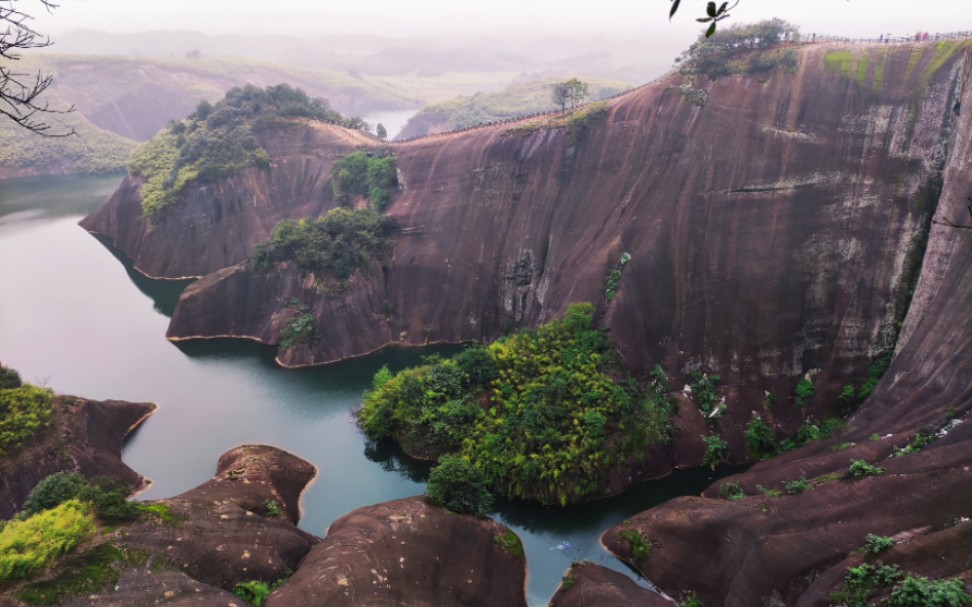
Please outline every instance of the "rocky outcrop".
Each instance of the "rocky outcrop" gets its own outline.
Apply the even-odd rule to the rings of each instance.
[[[149,403],[134,403],[122,401],[96,401],[70,396],[56,395],[52,403],[52,418],[50,426],[24,445],[0,458],[0,518],[9,519],[19,510],[32,489],[47,476],[61,471],[78,471],[87,478],[103,475],[115,477],[137,489],[149,482],[121,461],[121,449],[127,436],[155,411],[156,405]]]
[[[148,521],[129,527],[123,537],[125,546],[164,556],[177,564],[182,571],[202,583],[229,590],[238,582],[255,579],[274,582],[295,569],[318,539],[296,528],[300,515],[299,499],[303,490],[316,474],[315,466],[278,448],[263,446],[242,446],[229,451],[221,456],[213,479],[181,495],[156,502],[168,507],[173,518],[171,522]]]
[[[863,47],[850,52],[873,67],[863,79],[828,67],[829,46],[806,46],[795,70],[732,76],[708,83],[709,103],[700,108],[681,93],[676,75],[577,116],[504,125],[394,145],[402,186],[388,211],[402,226],[391,264],[383,274],[356,277],[354,287],[332,299],[316,292],[295,269],[280,268],[280,276],[257,276],[238,264],[279,218],[319,214],[328,208],[327,163],[307,159],[308,180],[283,178],[269,197],[272,175],[293,175],[282,152],[269,144],[276,167],[265,174],[256,169],[192,192],[153,225],[140,217],[137,181],[130,179],[84,226],[110,236],[148,274],[171,277],[218,272],[185,293],[167,333],[172,340],[232,335],[279,343],[273,320],[292,297],[314,309],[318,327],[327,327],[316,346],[282,353],[279,361],[289,366],[324,363],[367,353],[381,346],[485,340],[519,326],[533,326],[558,317],[571,301],[594,300],[630,365],[639,371],[659,362],[681,381],[694,368],[721,374],[729,409],[721,428],[735,457],[745,456],[741,431],[754,412],[792,433],[810,411],[820,417],[834,412],[837,392],[847,383],[859,383],[871,357],[892,344],[907,303],[909,270],[920,258],[920,239],[934,206],[946,149],[963,111],[958,104],[966,50],[956,45],[939,54],[934,45]],[[343,141],[329,128],[309,129],[301,155],[334,155],[367,141]],[[612,302],[604,297],[606,279],[622,251],[631,253]],[[804,410],[793,406],[796,381],[812,375],[817,395]],[[779,407],[763,411],[766,391],[778,397]]]
[[[972,232],[948,224],[968,225],[967,197],[972,188],[972,59],[966,52],[951,66],[953,103],[945,108],[955,116],[941,156],[944,163],[942,192],[917,288],[899,339],[895,359],[874,393],[852,419],[846,435],[754,466],[747,473],[721,481],[738,483],[751,497],[736,501],[715,500],[719,488],[711,487],[702,498],[680,498],[631,518],[630,526],[658,544],[649,558],[634,563],[647,578],[667,591],[694,589],[706,605],[751,605],[758,604],[827,605],[829,594],[840,587],[846,567],[858,564],[863,557],[852,552],[860,547],[868,533],[894,537],[898,543],[880,558],[923,576],[972,578],[972,524],[968,523],[972,486],[972,422],[972,351],[967,327],[972,323]],[[782,480],[817,479],[811,491],[777,498],[759,496],[758,486],[779,490]],[[883,476],[854,479],[847,474],[850,459],[863,459],[887,469]],[[937,441],[897,457],[889,457],[894,449],[904,449],[922,427],[937,429]],[[617,537],[621,527],[607,531],[602,541],[618,555],[630,559],[630,547]]]
[[[376,145],[377,140],[362,133],[324,124],[304,122],[258,132],[258,138],[274,159],[269,169],[252,167],[225,180],[191,189],[179,203],[163,210],[156,221],[143,217],[139,195],[142,184],[140,178],[128,176],[105,205],[81,222],[82,227],[93,233],[109,237],[117,248],[133,259],[136,269],[150,277],[169,278],[198,277],[248,260],[254,245],[265,242],[276,224],[282,220],[317,216],[336,206],[330,182],[330,166],[357,147]]]
[[[285,607],[306,605],[363,606],[422,605],[484,607],[496,605],[525,606],[524,588],[526,573],[522,551],[507,546],[519,546],[519,540],[512,532],[492,520],[468,515],[457,515],[427,504],[423,498],[416,497],[360,508],[334,522],[328,531],[326,539],[312,549],[293,576],[267,599],[266,607]]]
[[[675,603],[650,590],[638,586],[631,578],[612,570],[590,563],[580,563],[574,565],[567,571],[557,592],[550,602],[550,607],[629,607],[637,605],[643,607],[674,607]]]

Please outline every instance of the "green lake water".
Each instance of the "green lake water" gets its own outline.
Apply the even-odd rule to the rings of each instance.
[[[315,464],[320,473],[303,497],[301,528],[323,537],[332,522],[354,508],[422,493],[429,468],[388,447],[369,445],[354,423],[353,413],[374,372],[386,363],[394,370],[419,362],[420,356],[436,350],[394,350],[324,368],[285,371],[273,364],[273,348],[230,339],[174,345],[164,339],[170,313],[184,284],[149,280],[134,272],[104,244],[80,228],[76,222],[106,201],[122,177],[112,176],[31,179],[0,183],[0,362],[19,370],[24,380],[49,386],[58,392],[91,398],[156,402],[160,409],[129,440],[122,455],[127,464],[154,481],[139,500],[174,496],[211,478],[220,453],[241,444],[258,443],[279,446]],[[529,604],[546,605],[572,561],[587,559],[619,571],[631,573],[599,545],[600,532],[634,514],[678,495],[697,494],[714,480],[709,470],[681,472],[666,480],[643,484],[617,497],[565,509],[548,509],[534,505],[499,503],[493,516],[519,533],[527,553]]]

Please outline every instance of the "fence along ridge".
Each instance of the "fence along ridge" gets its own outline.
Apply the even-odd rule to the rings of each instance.
[[[837,43],[844,44],[875,45],[896,45],[957,39],[972,39],[972,30],[961,31],[933,34],[926,32],[920,32],[912,36],[881,36],[877,38],[857,38],[812,34],[795,39],[782,42],[776,46],[806,46]],[[560,111],[552,110],[521,115],[480,123],[457,129],[435,133],[431,133],[385,142],[393,146],[426,139],[440,138],[471,131],[543,117],[553,117],[564,113]],[[667,79],[679,70],[673,69],[643,84],[623,90],[609,96],[582,104],[571,109],[575,110],[583,109],[597,103],[613,100],[633,93]],[[323,120],[331,124],[340,124],[336,121]]]

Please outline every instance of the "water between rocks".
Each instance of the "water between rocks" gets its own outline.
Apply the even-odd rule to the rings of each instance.
[[[456,348],[393,350],[324,368],[286,371],[273,364],[273,348],[235,340],[208,341],[176,346],[164,340],[168,317],[185,283],[147,280],[76,223],[104,202],[118,185],[121,175],[90,177],[36,178],[0,183],[0,361],[19,370],[25,380],[50,386],[58,392],[93,398],[156,402],[160,410],[131,437],[123,453],[125,462],[154,482],[138,499],[162,498],[183,492],[212,477],[219,454],[240,444],[259,443],[279,446],[317,465],[320,474],[303,496],[301,528],[323,537],[332,522],[354,508],[422,493],[429,468],[391,448],[371,446],[353,423],[353,412],[376,370],[386,363],[393,371],[415,363],[431,351],[454,352]],[[546,605],[571,562],[585,559],[631,574],[599,545],[599,533],[629,516],[679,495],[697,494],[715,478],[707,469],[677,473],[666,480],[643,484],[617,497],[563,509],[500,502],[493,516],[516,531],[523,540],[528,562],[528,593],[530,605]]]

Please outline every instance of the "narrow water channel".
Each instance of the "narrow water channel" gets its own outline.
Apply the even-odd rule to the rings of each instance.
[[[25,380],[47,385],[59,392],[92,398],[156,402],[160,410],[130,439],[123,453],[125,462],[154,482],[140,500],[176,495],[212,477],[219,454],[242,443],[264,443],[284,448],[317,465],[319,476],[303,497],[302,529],[322,536],[333,521],[356,507],[423,493],[428,468],[387,447],[369,445],[353,422],[353,412],[376,370],[386,363],[394,370],[416,363],[431,350],[394,350],[324,368],[286,371],[273,364],[273,348],[229,339],[174,346],[164,339],[168,316],[184,284],[147,280],[131,270],[103,244],[76,224],[106,200],[122,178],[115,176],[32,179],[0,183],[0,361],[19,370]],[[598,541],[601,532],[635,513],[679,495],[697,494],[714,479],[708,470],[681,472],[663,481],[641,485],[621,496],[565,509],[549,509],[527,504],[498,503],[494,517],[513,528],[523,540],[529,567],[528,589],[530,605],[546,605],[572,561],[586,559],[626,573],[627,569],[603,550]]]

